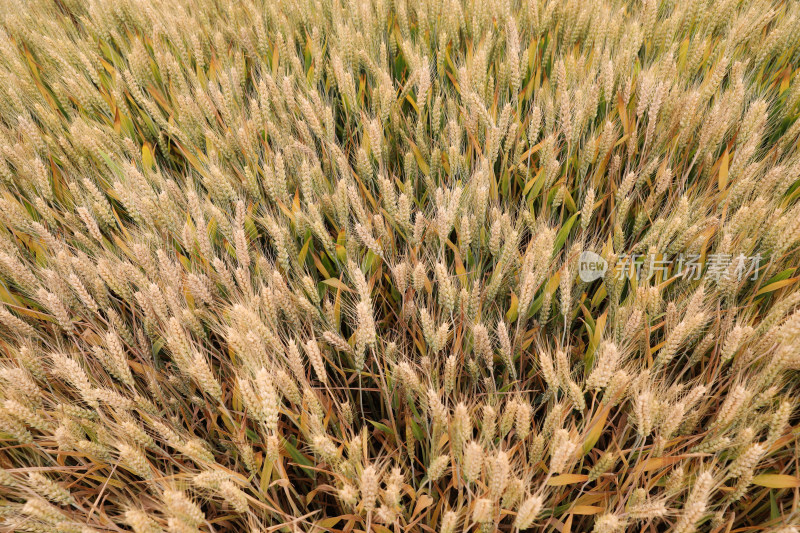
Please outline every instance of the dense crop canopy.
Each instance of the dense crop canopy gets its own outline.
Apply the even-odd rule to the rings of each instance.
[[[797,435],[800,388],[800,4],[793,0],[29,0],[0,0],[0,530],[46,532],[478,532],[530,530],[566,533],[797,531],[800,479]]]

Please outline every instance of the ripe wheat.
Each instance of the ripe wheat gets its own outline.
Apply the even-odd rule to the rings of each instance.
[[[87,0],[5,0],[0,12],[0,530],[38,532],[403,531],[798,532],[800,352],[800,4],[792,0],[321,0]]]

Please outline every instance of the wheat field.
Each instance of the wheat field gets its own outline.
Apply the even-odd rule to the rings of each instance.
[[[379,532],[798,533],[800,511],[800,3],[793,0],[34,0],[1,0],[0,5],[0,531],[62,533]]]

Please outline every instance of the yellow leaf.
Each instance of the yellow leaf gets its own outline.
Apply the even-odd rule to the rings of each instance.
[[[273,462],[264,457],[263,461],[262,468],[259,485],[263,493],[267,493],[272,476],[273,466]]]
[[[603,335],[608,315],[607,309],[597,320],[595,326],[593,334],[588,347],[586,357],[592,357],[596,350],[599,345]]]
[[[522,193],[523,197],[526,197],[531,188],[538,182],[543,173],[543,169],[540,168],[537,172],[527,183]]]
[[[789,88],[790,86],[791,81],[792,77],[791,70],[787,69],[782,79],[781,84],[779,90],[781,94]]]
[[[511,298],[511,303],[508,311],[505,316],[506,322],[509,324],[513,323],[517,319],[518,313],[518,306],[519,302],[516,294],[512,293]]]
[[[419,498],[415,507],[412,517],[415,517],[421,513],[421,512],[432,504],[434,500],[426,494],[422,494]]]
[[[327,270],[321,262],[317,255],[318,254],[312,254],[311,256],[315,264],[315,265],[321,274],[326,277],[326,278],[330,276],[330,275]]]
[[[337,288],[335,300],[334,305],[334,319],[336,324],[340,324],[341,312],[341,296],[342,292],[340,288]]]
[[[311,239],[309,236],[309,238],[304,245],[300,252],[298,256],[298,261],[301,266],[305,263],[305,259],[309,249],[310,241],[311,243]]]
[[[6,288],[5,284],[0,283],[0,301],[13,306],[20,306],[19,300]]]
[[[336,256],[340,261],[345,262],[346,262],[347,257],[346,253],[346,249],[342,245],[338,244],[336,244]]]
[[[299,189],[297,189],[293,198],[292,206],[291,210],[293,214],[300,211],[300,193]]]
[[[326,529],[332,528],[334,526],[343,518],[341,517],[334,517],[330,518],[327,518],[320,521],[316,522],[316,526]]]
[[[546,285],[545,290],[547,293],[552,295],[555,291],[559,284],[561,272],[560,270],[555,272],[553,276],[549,279]]]
[[[602,507],[586,505],[578,505],[569,510],[570,513],[576,515],[592,515],[600,513],[605,509]]]
[[[772,283],[760,289],[756,294],[756,296],[767,293],[772,292],[779,289],[792,284],[797,281],[800,277],[795,277]]]
[[[428,165],[420,151],[415,144],[409,143],[416,160],[419,168],[422,173],[426,176],[430,174],[430,170]]]
[[[571,211],[569,212],[573,212],[577,211],[577,207],[573,198],[569,190],[566,190],[563,201],[564,201],[564,205]]]
[[[754,477],[752,481],[753,484],[769,488],[795,488],[800,487],[800,480],[796,476],[776,474],[762,474]]]
[[[678,58],[682,67],[684,65],[688,53],[689,43],[689,37],[683,40],[679,49]]]
[[[275,46],[274,48],[273,46],[272,62],[271,67],[272,65],[273,74],[277,73],[279,57],[279,47]]]
[[[723,192],[726,188],[728,180],[729,157],[729,151],[727,148],[722,156],[720,165],[719,170],[718,180],[719,190]]]
[[[595,418],[590,429],[585,438],[583,446],[583,453],[585,454],[592,449],[599,439],[604,429],[606,420],[608,415],[608,409],[604,408]]]
[[[674,463],[678,462],[686,456],[674,456],[672,457],[662,457],[650,458],[646,460],[642,466],[642,471],[650,471],[665,467]]]
[[[462,261],[460,253],[458,249],[450,240],[446,240],[446,244],[450,247],[453,252],[454,256],[454,263],[456,274],[462,278],[466,275],[466,271]]]
[[[411,105],[416,113],[419,113],[418,109],[419,109],[417,104],[410,94],[411,93],[407,94],[406,99]]]
[[[588,475],[582,474],[562,474],[553,477],[548,481],[547,485],[552,486],[560,486],[583,482],[588,481]]]
[[[601,285],[592,298],[591,303],[592,306],[595,307],[607,296],[607,292],[605,286],[606,285]]]
[[[353,293],[355,292],[344,284],[341,280],[334,278],[330,278],[322,281],[322,282],[330,286],[344,291]]]
[[[544,141],[542,141],[529,149],[520,156],[521,163],[520,164],[520,168],[523,168],[525,163],[530,156],[538,151],[543,147]]]
[[[627,134],[630,128],[628,123],[627,112],[621,93],[618,93],[618,110],[621,121],[623,125],[624,131]]]
[[[152,169],[154,165],[154,161],[152,149],[149,144],[145,142],[142,147],[142,160],[143,166],[147,169]]]

